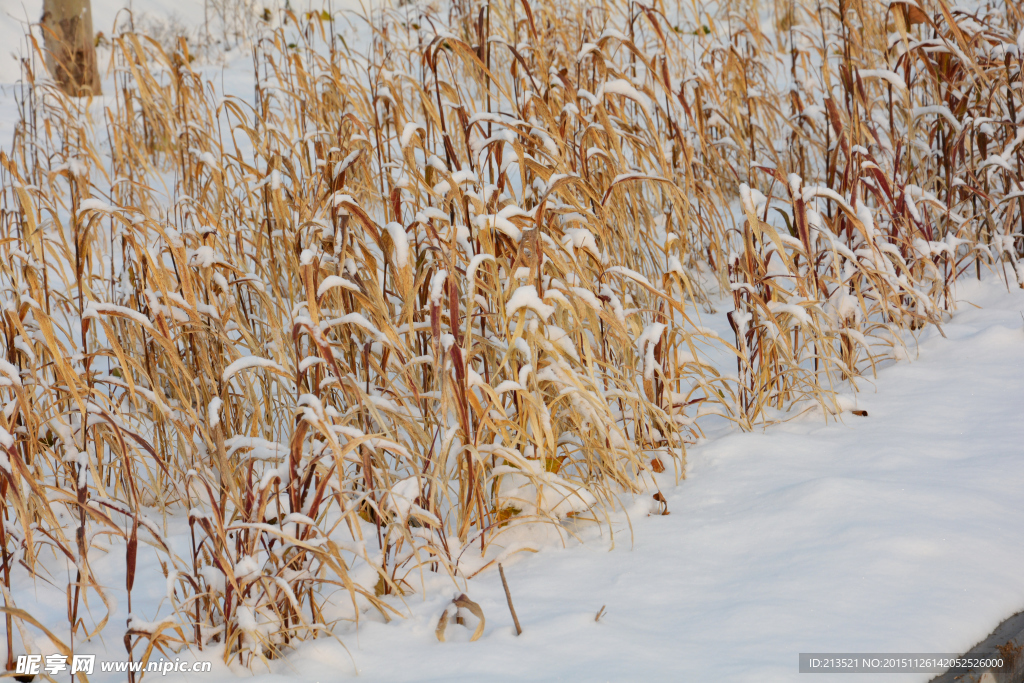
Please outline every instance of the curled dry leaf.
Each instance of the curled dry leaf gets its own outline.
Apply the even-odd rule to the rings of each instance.
[[[445,633],[452,609],[453,604],[456,609],[461,608],[467,609],[471,613],[478,618],[478,624],[469,642],[474,642],[480,638],[484,632],[486,621],[482,610],[478,604],[470,599],[464,594],[460,594],[446,607],[439,620],[435,632],[437,639],[441,642],[445,642]]]
[[[666,515],[670,514],[668,508],[667,501],[661,492],[656,492],[653,497],[655,501],[659,503],[660,507],[660,511],[656,514],[662,515]]]

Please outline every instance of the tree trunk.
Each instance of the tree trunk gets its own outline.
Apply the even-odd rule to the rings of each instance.
[[[43,0],[43,15],[40,23],[43,31],[47,68],[65,94],[76,97],[102,94],[94,44],[94,35],[90,0]]]

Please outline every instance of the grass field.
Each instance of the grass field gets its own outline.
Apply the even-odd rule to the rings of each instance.
[[[401,618],[387,596],[415,592],[428,572],[466,580],[528,545],[530,525],[605,518],[622,495],[648,489],[651,471],[684,473],[686,452],[709,420],[729,420],[744,431],[819,410],[825,420],[849,407],[840,398],[883,363],[904,359],[917,331],[949,320],[953,282],[994,270],[1011,287],[1024,286],[1024,13],[1012,3],[879,2],[654,4],[466,0],[352,12],[267,11],[243,20],[250,60],[233,62],[228,72],[254,89],[229,93],[190,40],[120,31],[107,34],[105,96],[92,101],[65,99],[31,59],[12,94],[17,112],[16,132],[0,154],[0,322],[4,354],[0,362],[0,506],[8,670],[40,624],[9,589],[20,572],[66,595],[67,625],[49,639],[71,652],[77,639],[114,631],[136,661],[162,651],[216,646],[225,658],[249,665],[370,611]],[[128,593],[142,580],[167,583],[166,620],[107,624],[114,589]],[[91,569],[96,552],[125,557],[117,585]],[[140,542],[160,556],[161,577],[137,572]],[[727,309],[731,333],[723,337],[701,320]]]

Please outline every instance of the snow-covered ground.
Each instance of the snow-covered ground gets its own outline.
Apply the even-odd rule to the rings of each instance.
[[[537,554],[519,553],[505,561],[506,574],[524,633],[516,637],[497,570],[469,581],[467,595],[481,605],[488,621],[481,640],[468,642],[476,621],[467,615],[468,628],[449,626],[447,643],[438,643],[433,630],[455,588],[439,580],[428,586],[427,596],[405,596],[409,618],[387,624],[364,621],[357,632],[338,633],[348,652],[330,638],[305,644],[255,681],[329,681],[359,672],[363,681],[909,681],[927,681],[932,674],[799,675],[799,652],[964,652],[1024,604],[1024,507],[1020,503],[1024,472],[1024,430],[1020,393],[1024,378],[1024,294],[992,278],[982,284],[965,280],[959,289],[960,313],[943,328],[947,339],[931,329],[922,337],[917,360],[881,369],[877,383],[856,396],[867,417],[844,413],[842,423],[824,424],[820,414],[755,433],[723,432],[689,451],[689,478],[677,487],[666,476],[662,488],[671,515],[646,515],[657,507],[649,495],[625,502],[630,518],[621,513],[613,524],[615,546],[595,528],[576,530],[584,542],[549,543]]]
[[[538,554],[518,553],[505,560],[506,573],[524,633],[516,637],[497,570],[488,570],[458,589],[445,578],[427,578],[425,592],[392,601],[408,618],[384,624],[367,616],[358,627],[300,646],[255,681],[333,681],[359,672],[364,681],[791,681],[828,681],[830,677],[797,674],[799,652],[962,652],[987,635],[998,622],[1024,606],[1024,506],[1019,505],[1024,478],[1024,426],[1020,387],[1024,387],[1024,294],[991,277],[983,284],[964,279],[958,288],[959,312],[942,330],[926,329],[915,361],[881,368],[875,388],[865,379],[855,401],[868,417],[844,413],[842,422],[825,421],[821,413],[749,434],[724,426],[688,452],[688,479],[679,485],[665,472],[660,482],[670,515],[647,515],[657,508],[650,494],[622,501],[627,512],[614,516],[610,527],[580,526],[560,540],[552,527],[537,529]],[[480,604],[488,620],[482,638],[469,643],[471,630],[450,625],[447,642],[439,643],[433,633],[439,616],[459,589]],[[39,2],[26,2],[24,11],[4,4],[0,18],[0,83],[14,80],[6,53],[18,42],[9,15],[37,18]],[[32,586],[19,586],[19,604],[49,624],[65,621],[63,603],[50,603],[43,587],[32,605]],[[152,617],[166,588],[162,585],[137,586],[136,612]],[[13,127],[13,95],[0,92],[0,146],[8,143]],[[119,638],[108,634],[105,641],[80,644],[80,652],[100,652],[109,660],[124,654]],[[96,30],[104,30],[125,0],[95,0]],[[840,681],[927,681],[931,674],[832,676]],[[147,6],[196,11],[202,0],[136,3]],[[120,627],[127,615],[123,603],[110,622]],[[221,680],[227,670],[217,662],[209,680]],[[159,571],[151,557],[139,576]],[[727,330],[723,317],[704,323]]]
[[[532,537],[539,553],[518,552],[505,560],[505,570],[524,634],[516,637],[496,568],[456,588],[447,578],[427,577],[425,593],[390,599],[408,617],[385,624],[368,612],[359,625],[302,645],[271,665],[274,673],[228,672],[214,650],[200,656],[215,659],[212,673],[188,679],[239,677],[264,683],[325,683],[357,674],[362,681],[900,681],[925,683],[932,674],[799,675],[799,652],[964,652],[1024,604],[1024,506],[1020,505],[1024,473],[1024,435],[1020,391],[1024,383],[1024,293],[991,276],[983,284],[964,279],[958,289],[959,313],[938,333],[933,327],[924,333],[915,360],[881,368],[875,387],[863,386],[855,401],[866,417],[844,412],[842,422],[826,424],[819,413],[750,434],[723,427],[688,453],[688,478],[677,487],[666,472],[659,481],[670,515],[647,515],[658,507],[650,494],[628,499],[608,529],[580,525],[561,543],[551,526]],[[481,606],[487,619],[482,638],[469,642],[475,619],[467,615],[468,628],[450,624],[444,644],[434,636],[437,619],[460,589]],[[46,589],[18,586],[19,605],[58,627],[65,605],[48,600]],[[136,612],[151,617],[166,589],[160,581],[136,587]],[[118,638],[77,644],[76,651],[114,660],[124,657]],[[120,571],[120,557],[94,562],[99,571]],[[120,625],[127,616],[122,595],[111,623]],[[160,571],[151,557],[139,569],[141,577]],[[91,677],[102,683],[124,678],[108,674]]]

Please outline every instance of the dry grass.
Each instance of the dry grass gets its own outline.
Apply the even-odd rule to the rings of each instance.
[[[64,557],[77,574],[68,583],[68,642],[111,626],[82,618],[87,597],[114,591],[89,566],[97,542],[125,556],[129,607],[136,570],[139,541],[155,546],[174,589],[174,620],[129,626],[124,639],[131,656],[147,658],[153,648],[222,646],[224,657],[251,663],[332,628],[331,596],[348,595],[355,609],[398,615],[385,596],[415,589],[420,571],[467,576],[466,564],[522,522],[604,516],[622,492],[638,491],[650,467],[681,469],[704,416],[721,415],[746,429],[819,406],[829,415],[841,410],[833,391],[888,359],[904,357],[907,335],[951,313],[951,283],[993,267],[1024,284],[1022,160],[1021,12],[1008,2],[968,12],[944,4],[778,1],[768,22],[743,2],[714,7],[517,1],[400,7],[360,21],[366,45],[351,49],[337,36],[342,15],[292,15],[253,44],[254,98],[223,97],[192,63],[186,40],[172,53],[141,34],[112,36],[113,94],[100,110],[62,97],[32,72],[17,92],[22,121],[0,160],[0,279],[4,357],[0,368],[3,580],[8,589],[18,571],[62,583],[48,568]],[[734,338],[722,339],[699,320],[731,297]],[[5,588],[8,634],[34,623]],[[185,557],[171,552],[164,536],[176,520],[191,542]],[[736,356],[736,374],[721,374],[707,359],[709,350]]]

